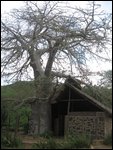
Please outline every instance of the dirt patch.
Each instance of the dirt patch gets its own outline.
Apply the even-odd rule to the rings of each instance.
[[[42,137],[35,136],[27,135],[19,135],[20,139],[21,139],[23,144],[24,144],[24,149],[32,149],[33,144],[39,143],[40,142],[45,141],[47,140]]]
[[[97,140],[93,141],[93,145],[92,143],[91,149],[112,149],[112,146],[107,145],[103,144],[103,140]]]

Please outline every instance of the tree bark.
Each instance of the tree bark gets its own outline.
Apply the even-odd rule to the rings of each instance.
[[[50,103],[46,101],[47,102],[37,102],[37,101],[31,105],[32,112],[29,123],[30,126],[29,131],[28,133],[32,135],[36,135],[41,134],[45,132],[47,132],[51,130],[51,107]]]
[[[36,135],[41,134],[45,132],[47,132],[51,130],[51,105],[48,98],[49,96],[49,94],[51,90],[51,81],[50,79],[46,77],[41,77],[41,76],[37,78],[35,82],[36,92],[36,97],[37,97],[36,101],[31,104],[31,108],[32,112],[30,117],[29,120],[29,129],[28,133],[32,135]]]

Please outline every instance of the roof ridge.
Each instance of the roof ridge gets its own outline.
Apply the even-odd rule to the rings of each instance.
[[[90,103],[92,101],[93,103],[97,103],[95,104],[97,105],[106,111],[111,115],[112,113],[112,109],[109,108],[97,100],[91,96],[85,93],[81,90],[77,88],[71,84],[70,83],[66,83],[66,85],[67,85],[79,92],[79,93],[84,95],[84,96],[88,98],[89,101],[90,99]]]

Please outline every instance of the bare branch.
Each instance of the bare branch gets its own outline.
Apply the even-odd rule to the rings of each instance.
[[[12,12],[11,16],[14,22],[8,21],[7,23],[2,21],[1,28],[2,26],[2,33],[1,44],[2,52],[6,53],[6,54],[2,60],[3,70],[4,73],[9,67],[14,67],[14,74],[18,73],[21,77],[21,72],[25,71],[28,66],[32,67],[34,73],[34,77],[42,76],[44,75],[49,76],[51,75],[51,71],[57,69],[58,67],[62,74],[62,69],[65,69],[64,64],[65,64],[71,67],[68,71],[73,72],[73,64],[77,68],[80,73],[84,72],[86,63],[89,55],[93,58],[101,59],[107,61],[111,61],[110,59],[103,56],[101,54],[107,52],[107,48],[111,43],[111,31],[112,27],[111,22],[111,15],[106,14],[98,9],[100,9],[96,2],[90,2],[87,8],[81,9],[83,8],[71,7],[65,7],[61,9],[60,2],[52,2],[48,1],[44,2],[42,6],[37,4],[37,1],[30,1],[25,3],[25,7],[21,9],[16,9]],[[69,15],[65,13],[66,8],[68,10],[73,10],[72,14]],[[47,53],[48,58],[43,57]],[[19,65],[23,61],[23,65]],[[61,56],[63,59],[61,62]],[[46,64],[44,63],[46,58]],[[42,57],[44,58],[42,62]]]

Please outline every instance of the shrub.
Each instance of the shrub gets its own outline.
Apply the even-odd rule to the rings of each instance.
[[[55,141],[56,140],[54,140],[51,138],[50,138],[45,142],[44,140],[43,142],[41,141],[40,143],[34,144],[32,148],[37,149],[56,149],[57,145]]]
[[[27,124],[26,122],[23,126],[23,130],[25,134],[28,134],[29,126],[28,122]]]
[[[45,138],[49,138],[53,137],[53,133],[50,131],[46,131],[48,132],[45,132],[41,134],[40,135],[40,136]]]
[[[90,137],[84,134],[80,134],[82,135],[75,135],[77,136],[73,135],[70,135],[65,139],[61,141],[55,141],[55,139],[51,138],[50,138],[45,141],[46,140],[39,142],[41,143],[34,144],[33,147],[35,149],[68,149],[83,148],[89,148],[91,143]]]
[[[68,144],[70,147],[71,148],[89,148],[91,143],[91,139],[90,136],[89,136],[85,134],[81,134],[77,135],[69,135],[68,138]]]
[[[1,143],[2,147],[11,147],[13,148],[16,147],[14,148],[19,147],[23,147],[22,141],[18,138],[16,137],[14,137],[14,135],[10,133],[4,133],[6,134],[2,134],[1,139]]]
[[[112,134],[109,134],[105,136],[103,143],[107,145],[112,145]]]
[[[57,143],[57,149],[69,149],[73,148],[70,142],[68,141],[63,140],[65,141]]]

